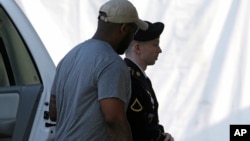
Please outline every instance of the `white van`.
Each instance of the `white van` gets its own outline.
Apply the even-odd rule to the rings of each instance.
[[[0,0],[0,141],[45,141],[50,139],[53,134],[54,123],[50,121],[48,115],[50,91],[55,71],[55,66],[43,44],[30,23],[22,11],[15,2],[14,0]]]

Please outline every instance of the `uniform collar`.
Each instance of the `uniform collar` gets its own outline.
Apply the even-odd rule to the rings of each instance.
[[[145,72],[137,63],[132,60],[128,58],[125,58],[125,61],[127,59],[128,60],[137,66],[143,74],[145,78],[148,78]]]

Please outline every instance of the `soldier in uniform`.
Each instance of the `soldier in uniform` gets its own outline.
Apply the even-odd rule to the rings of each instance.
[[[147,22],[149,26],[147,31],[143,31],[139,29],[135,34],[134,39],[125,53],[125,61],[130,70],[131,75],[132,87],[132,93],[127,113],[128,120],[130,124],[132,132],[133,140],[136,141],[174,141],[173,137],[168,133],[165,133],[163,126],[159,124],[158,111],[158,102],[151,83],[149,79],[145,73],[145,71],[148,65],[153,65],[157,59],[160,52],[162,52],[159,46],[160,38],[161,33],[162,33],[164,28],[164,24],[160,22],[153,23]]]

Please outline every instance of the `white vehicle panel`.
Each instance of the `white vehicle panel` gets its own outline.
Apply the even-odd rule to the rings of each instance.
[[[33,62],[35,66],[34,73],[38,73],[39,79],[31,76],[25,76],[25,71],[15,73],[15,68],[25,67],[26,64],[16,64],[23,60],[17,59],[17,63],[13,65],[11,57],[19,56],[11,53],[11,49],[8,49],[16,44],[14,43],[13,44],[4,36],[5,32],[6,20],[1,20],[5,17],[0,17],[0,35],[1,39],[0,56],[0,69],[1,73],[0,77],[0,106],[1,104],[0,113],[0,127],[1,125],[1,119],[5,118],[9,119],[13,118],[17,120],[13,130],[15,130],[12,137],[9,135],[1,135],[1,129],[0,132],[0,140],[9,140],[18,141],[22,140],[39,141],[45,141],[50,139],[53,134],[53,127],[45,126],[47,122],[48,124],[52,122],[44,115],[47,110],[48,112],[48,104],[50,96],[50,91],[53,79],[55,72],[55,66],[51,58],[36,32],[22,11],[14,1],[10,0],[0,0],[0,4],[1,8],[5,11],[18,33],[22,40],[13,40],[16,42],[24,43],[23,46],[27,47],[28,53],[31,58],[31,63]],[[7,62],[11,64],[9,65],[10,69],[2,67],[6,62],[6,56],[10,58]],[[35,84],[30,84],[26,81],[32,79],[39,81]],[[25,79],[27,80],[24,82],[28,84],[23,84],[16,82],[19,78],[20,80]],[[12,76],[15,82],[8,84],[11,80],[5,80]],[[12,70],[13,75],[9,75],[9,72],[3,73],[7,70]],[[11,107],[5,104],[9,102],[14,103]],[[31,117],[26,117],[21,114],[25,114],[26,110],[27,108],[27,116],[33,116]],[[22,125],[27,125],[26,128],[22,130]],[[1,85],[1,81],[3,81],[2,87]],[[11,112],[3,112],[8,110]],[[33,70],[28,70],[31,71],[33,74]],[[17,55],[19,53],[15,51]],[[33,105],[27,105],[31,103]],[[26,120],[30,118],[30,121]],[[22,122],[25,118],[25,120],[22,124]],[[32,93],[37,93],[36,95]],[[17,94],[13,93],[16,92]]]

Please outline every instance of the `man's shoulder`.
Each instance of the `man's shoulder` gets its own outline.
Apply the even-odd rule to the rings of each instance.
[[[142,81],[145,77],[144,74],[140,68],[132,61],[126,58],[124,60],[127,65],[128,68],[130,72],[131,77],[135,79],[142,79]]]

